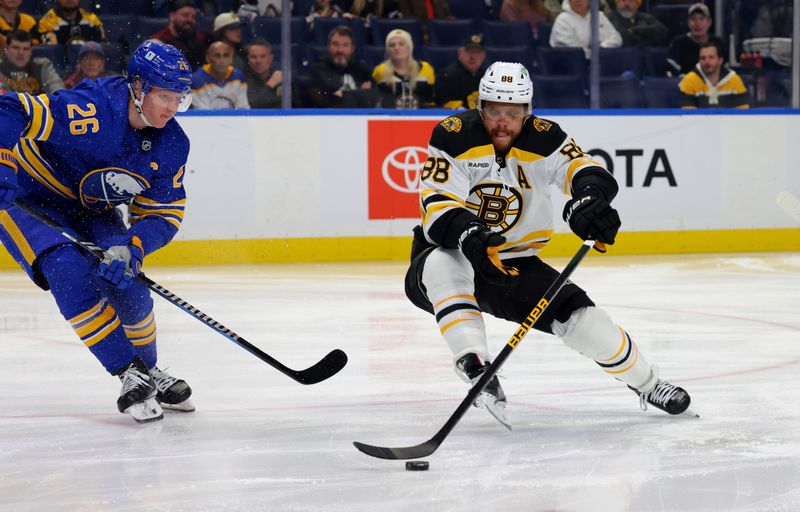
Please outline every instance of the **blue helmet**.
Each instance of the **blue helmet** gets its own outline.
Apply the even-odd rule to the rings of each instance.
[[[134,79],[139,78],[142,82],[143,93],[148,93],[153,87],[157,87],[182,94],[187,94],[191,92],[192,76],[192,69],[184,55],[174,46],[154,41],[145,41],[134,51],[128,63],[127,72],[128,81],[132,84]]]

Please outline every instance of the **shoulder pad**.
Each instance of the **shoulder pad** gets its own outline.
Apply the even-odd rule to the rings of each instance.
[[[517,140],[514,144],[514,147],[543,156],[548,156],[555,152],[563,143],[567,136],[566,134],[556,122],[535,116],[531,116],[523,128],[522,132]]]
[[[457,156],[476,146],[491,144],[491,141],[482,124],[480,116],[477,110],[473,109],[447,117],[434,128],[430,141],[431,145],[452,156]]]

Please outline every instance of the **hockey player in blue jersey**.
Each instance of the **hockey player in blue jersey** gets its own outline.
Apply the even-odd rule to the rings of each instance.
[[[122,380],[122,390],[117,403],[119,411],[131,414],[138,423],[163,419],[162,407],[192,411],[190,386],[157,368],[156,325],[149,289],[133,278],[140,270],[145,257],[170,242],[181,226],[186,200],[182,182],[190,143],[173,116],[190,106],[191,68],[181,52],[172,46],[148,41],[135,50],[128,65],[127,76],[85,80],[73,89],[51,95],[7,94],[0,97],[0,241],[35,283],[52,294],[64,318],[107,371]],[[16,199],[103,248],[105,257],[101,262],[48,226],[13,205]],[[118,217],[115,206],[130,205],[130,228]]]

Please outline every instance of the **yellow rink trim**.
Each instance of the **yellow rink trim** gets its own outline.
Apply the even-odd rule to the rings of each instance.
[[[309,262],[342,262],[353,261],[408,260],[411,243],[410,237],[363,237],[196,241],[176,241],[146,258],[146,265],[198,265]],[[779,229],[645,232],[619,234],[616,245],[609,247],[608,255],[678,254],[800,251],[800,229]],[[580,245],[576,236],[567,234],[555,234],[541,255],[545,257],[572,256]],[[5,250],[0,250],[0,269],[13,269],[18,267]]]

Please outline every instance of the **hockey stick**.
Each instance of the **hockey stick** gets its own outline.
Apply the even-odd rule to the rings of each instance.
[[[789,191],[781,191],[776,198],[776,202],[783,211],[800,223],[800,199],[799,199]]]
[[[367,455],[378,458],[395,460],[400,459],[416,459],[430,455],[437,449],[460,420],[489,381],[499,370],[511,353],[519,344],[527,333],[536,323],[590,249],[596,244],[594,240],[586,240],[561,273],[550,286],[527,317],[518,328],[494,361],[484,372],[481,378],[470,390],[459,406],[443,426],[431,439],[415,446],[391,448],[375,446],[357,442],[353,443],[356,448]]]
[[[231,330],[144,275],[140,273],[135,278],[151,290],[204,324],[210,327],[241,347],[279,371],[298,382],[305,385],[315,384],[331,377],[341,370],[347,363],[347,355],[341,349],[335,349],[315,364],[303,370],[293,370],[262,351]],[[54,229],[86,251],[102,260],[104,256],[102,249],[89,241],[81,239],[78,235],[57,223],[53,220],[20,201],[15,201],[14,205],[21,210]]]

